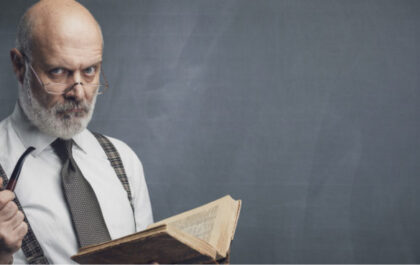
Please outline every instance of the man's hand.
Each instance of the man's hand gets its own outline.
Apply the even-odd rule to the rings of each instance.
[[[28,230],[28,226],[24,221],[24,214],[20,211],[19,211],[17,206],[13,200],[15,198],[15,194],[8,190],[0,191],[0,263],[4,264],[12,262],[13,253],[19,250],[22,244],[22,241]],[[3,181],[0,177],[0,187],[4,186],[3,185]]]

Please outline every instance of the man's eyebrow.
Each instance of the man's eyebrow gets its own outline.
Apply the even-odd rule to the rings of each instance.
[[[52,63],[44,62],[42,66],[46,69],[50,70],[51,69],[58,68],[69,69],[65,64],[59,63],[55,63],[57,64]]]
[[[60,66],[60,64],[56,64],[44,63],[43,65],[46,69],[61,68],[67,68],[63,66]]]
[[[44,63],[45,68],[48,69],[61,68],[69,70],[73,70],[72,69],[62,64],[56,64]],[[85,65],[87,66],[83,66],[83,69],[93,66],[100,65],[102,64],[103,60],[99,60],[99,61],[93,63],[87,64]]]
[[[102,60],[96,62],[95,63],[89,64],[87,65],[90,65],[86,67],[89,67],[94,66],[102,64]]]

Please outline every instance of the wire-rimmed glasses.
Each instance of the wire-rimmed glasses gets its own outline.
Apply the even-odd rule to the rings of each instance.
[[[107,80],[106,80],[104,72],[103,72],[101,68],[101,74],[102,78],[104,81],[104,83],[96,83],[80,82],[76,82],[72,84],[66,83],[58,83],[52,82],[44,83],[40,78],[32,66],[28,61],[24,55],[25,60],[29,66],[31,70],[40,84],[44,89],[47,93],[55,95],[61,95],[65,94],[71,90],[75,86],[79,84],[85,89],[91,90],[95,90],[97,91],[97,95],[100,95],[104,93],[109,87]]]

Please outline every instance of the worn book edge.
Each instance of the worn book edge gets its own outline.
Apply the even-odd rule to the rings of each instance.
[[[117,246],[121,245],[155,235],[162,233],[165,233],[176,239],[178,241],[192,249],[198,252],[202,255],[207,256],[214,260],[221,258],[217,252],[211,245],[204,241],[181,231],[181,230],[164,224],[159,226],[158,226],[117,239],[99,244],[98,245],[88,246],[79,249],[79,252],[71,257],[71,259],[77,261],[79,257],[94,255],[100,252],[104,252]]]
[[[236,230],[238,222],[241,209],[242,205],[242,200],[237,200],[238,205],[235,217],[235,221],[234,226],[232,232],[231,240],[235,239],[234,238],[234,237]]]

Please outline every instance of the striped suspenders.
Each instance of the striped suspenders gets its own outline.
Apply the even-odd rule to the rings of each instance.
[[[134,208],[132,202],[132,197],[131,192],[126,174],[119,154],[114,145],[104,136],[98,133],[93,133],[98,141],[105,152],[110,163],[117,175],[127,193],[127,196],[134,214]],[[28,224],[28,231],[24,238],[22,242],[22,250],[26,257],[28,264],[49,264],[48,259],[44,255],[43,251],[25,215],[24,221]],[[3,169],[0,164],[0,176],[3,180],[3,187],[7,186],[8,179]],[[21,206],[17,197],[14,200],[20,211],[24,212]]]

